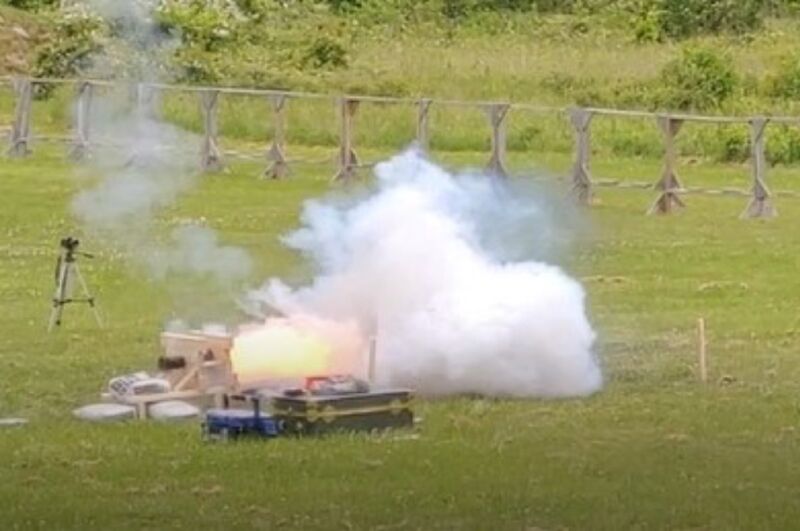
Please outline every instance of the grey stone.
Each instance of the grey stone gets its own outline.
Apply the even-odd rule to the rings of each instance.
[[[150,417],[156,420],[163,421],[177,421],[191,419],[197,417],[200,413],[200,409],[194,405],[181,401],[174,400],[156,403],[151,405],[148,412]]]
[[[28,423],[28,420],[23,418],[0,418],[0,428],[9,427],[17,427],[25,425]]]
[[[109,422],[127,420],[135,417],[136,411],[134,407],[128,405],[109,403],[87,405],[73,411],[73,414],[77,417],[84,420],[96,422]]]

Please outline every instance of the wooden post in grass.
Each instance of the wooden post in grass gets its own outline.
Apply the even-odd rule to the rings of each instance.
[[[657,124],[661,131],[664,144],[664,166],[660,180],[655,184],[655,189],[659,191],[659,195],[650,208],[647,214],[669,214],[677,207],[686,207],[678,195],[682,186],[676,172],[676,159],[675,138],[683,124],[683,120],[663,115],[657,117]]]
[[[285,156],[285,129],[286,125],[285,110],[287,97],[283,94],[269,96],[273,111],[273,140],[271,146],[267,152],[266,157],[270,164],[263,174],[263,178],[274,179],[281,179],[288,175],[289,169]]]
[[[752,198],[741,216],[742,218],[775,217],[777,212],[773,205],[770,192],[765,180],[766,172],[765,130],[769,120],[763,117],[750,119],[752,173],[753,177]]]
[[[339,102],[340,126],[341,126],[340,141],[339,166],[337,171],[332,180],[348,182],[356,177],[356,172],[358,165],[358,158],[354,150],[352,136],[353,132],[354,118],[360,103],[358,100],[349,98],[341,98]]]
[[[93,86],[90,82],[85,81],[77,83],[76,102],[74,132],[74,136],[71,148],[69,152],[69,156],[72,160],[77,161],[83,160],[89,153],[90,133],[90,117],[91,105],[93,94]]]
[[[14,158],[20,158],[28,156],[30,153],[29,141],[30,143],[30,129],[33,86],[31,80],[23,78],[13,78],[13,88],[17,98],[16,102],[14,120],[12,126],[8,151],[8,156]]]
[[[707,347],[705,327],[705,322],[704,318],[698,318],[698,343],[699,367],[700,379],[703,383],[707,383]]]
[[[210,172],[221,170],[222,166],[221,154],[218,145],[218,135],[217,112],[219,93],[217,90],[202,90],[200,100],[204,126],[204,133],[201,150],[201,167],[203,171]]]
[[[486,168],[491,176],[503,178],[508,175],[505,165],[506,149],[506,138],[505,119],[510,109],[510,105],[505,103],[489,104],[486,109],[492,130],[491,145],[491,156]]]
[[[427,99],[420,99],[417,105],[418,112],[417,117],[416,141],[418,146],[421,151],[426,152],[429,150],[429,110],[433,100]]]
[[[592,112],[582,108],[570,108],[569,113],[569,118],[575,133],[576,144],[575,149],[575,159],[572,171],[572,184],[571,193],[580,204],[588,206],[592,200],[592,181],[589,166],[591,151],[590,127],[593,116]]]

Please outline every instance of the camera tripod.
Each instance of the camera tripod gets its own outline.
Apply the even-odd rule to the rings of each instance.
[[[81,255],[87,258],[92,258],[92,254],[76,251],[80,241],[69,237],[60,241],[62,249],[56,264],[55,277],[56,288],[48,327],[48,331],[61,324],[63,309],[66,304],[73,303],[87,303],[90,307],[99,326],[103,325],[94,298],[91,294],[77,264],[76,257]],[[78,280],[83,292],[83,297],[78,298],[72,297],[73,277]]]

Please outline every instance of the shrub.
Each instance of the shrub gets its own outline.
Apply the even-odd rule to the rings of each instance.
[[[34,61],[32,74],[36,77],[49,77],[62,78],[74,76],[91,68],[93,64],[94,57],[103,49],[103,39],[105,28],[102,20],[85,10],[78,9],[62,13],[56,22],[55,31],[53,35],[43,47],[39,49]],[[38,97],[47,97],[52,89],[52,85],[38,85],[37,90]]]
[[[738,85],[739,80],[729,56],[717,53],[713,49],[698,47],[688,47],[683,49],[681,56],[666,64],[659,75],[662,91],[657,103],[668,108],[687,110],[705,110],[717,108],[732,96]]]
[[[347,51],[342,44],[332,38],[323,35],[317,38],[311,45],[307,51],[303,59],[303,64],[317,68],[342,68],[348,65]]]
[[[182,45],[191,48],[195,48],[209,52],[218,51],[235,40],[237,16],[239,12],[219,7],[215,8],[209,7],[203,0],[189,0],[182,2],[163,2],[155,12],[155,19],[162,32],[181,36]]]
[[[0,4],[5,3],[10,6],[24,10],[30,10],[34,11],[46,8],[50,8],[59,4],[59,0],[5,0],[5,2],[0,2]]]
[[[755,30],[761,26],[766,4],[765,0],[632,0],[627,5],[628,10],[632,13],[634,33],[639,40],[682,39],[700,34],[734,33],[739,34]]]
[[[783,64],[779,72],[767,80],[768,86],[767,91],[770,96],[778,98],[789,99],[800,99],[800,56],[796,56],[784,60]]]

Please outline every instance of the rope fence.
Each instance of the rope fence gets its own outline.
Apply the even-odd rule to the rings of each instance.
[[[3,77],[0,83],[10,85],[15,99],[14,115],[8,134],[9,141],[7,155],[13,159],[31,155],[31,142],[36,139],[68,141],[70,159],[78,161],[86,157],[93,145],[103,145],[92,139],[89,119],[96,87],[117,88],[127,86],[135,111],[142,116],[155,118],[161,95],[167,92],[194,94],[198,101],[202,122],[200,168],[206,172],[221,171],[226,157],[267,161],[262,177],[266,179],[281,179],[290,174],[292,165],[310,161],[287,157],[287,109],[294,100],[326,100],[336,104],[338,127],[337,156],[313,162],[335,161],[334,181],[348,182],[357,177],[359,168],[373,167],[375,163],[361,161],[354,138],[358,115],[365,103],[408,106],[416,115],[415,141],[420,149],[429,151],[431,138],[430,113],[433,106],[476,109],[485,114],[491,140],[486,172],[494,178],[507,178],[507,124],[509,115],[516,111],[564,116],[574,136],[574,161],[568,175],[570,193],[579,204],[591,205],[596,187],[653,189],[658,193],[647,214],[669,214],[686,205],[681,196],[694,193],[714,195],[746,195],[750,199],[742,214],[742,218],[765,218],[777,215],[772,196],[800,197],[800,193],[790,191],[772,192],[767,185],[767,171],[765,131],[770,124],[800,125],[800,117],[778,116],[715,116],[679,113],[666,113],[586,107],[550,107],[523,103],[350,95],[334,96],[315,93],[226,87],[184,86],[159,83],[126,83],[101,80],[84,80],[49,78]],[[750,128],[751,187],[749,191],[728,189],[684,188],[678,175],[676,139],[686,122],[709,124],[744,124]],[[597,117],[653,120],[661,136],[663,151],[663,169],[656,183],[593,180],[591,169],[591,126]],[[219,140],[219,103],[222,96],[260,96],[269,100],[272,117],[269,146],[261,155],[255,155],[221,148]],[[31,134],[33,97],[38,85],[64,85],[74,87],[75,110],[71,134],[65,137],[38,137]]]

